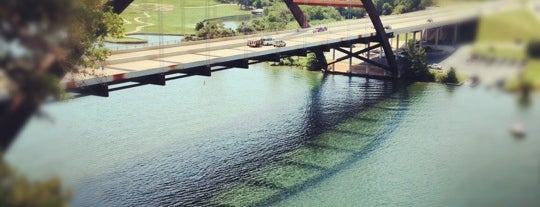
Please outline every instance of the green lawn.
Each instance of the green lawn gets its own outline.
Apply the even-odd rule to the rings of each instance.
[[[540,91],[540,60],[530,60],[525,69],[523,74],[524,78],[526,81],[531,83],[534,90],[539,91]],[[506,88],[509,90],[513,91],[518,90],[520,82],[516,79],[507,83]]]
[[[477,39],[473,51],[474,54],[484,57],[522,60],[526,58],[525,45],[532,39],[540,39],[540,33],[538,29],[540,26],[540,22],[538,22],[528,9],[523,8],[481,18],[478,30]]]
[[[526,56],[525,48],[523,47],[506,47],[503,45],[493,44],[489,46],[485,45],[476,45],[473,49],[473,53],[480,56],[484,57],[497,58],[511,59],[518,60],[523,60]]]
[[[530,12],[528,9],[520,9],[481,18],[477,38],[477,43],[489,43],[491,44],[501,42],[509,43],[517,41],[526,42],[534,38],[540,38],[540,31],[539,33],[540,24]]]
[[[127,32],[134,32],[137,26],[143,26],[146,24],[137,22],[134,18],[141,17],[137,20],[147,23],[151,23],[155,25],[142,28],[139,32],[154,33],[177,34],[195,34],[195,24],[206,19],[228,16],[250,14],[249,11],[240,10],[240,6],[234,5],[220,4],[214,0],[137,0],[120,15],[130,23],[124,23]],[[145,12],[151,17],[146,17]]]

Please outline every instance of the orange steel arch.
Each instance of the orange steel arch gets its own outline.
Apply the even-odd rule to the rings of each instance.
[[[384,50],[388,64],[388,69],[393,73],[394,77],[398,77],[397,65],[393,51],[392,51],[388,40],[388,36],[383,26],[377,10],[372,0],[357,0],[353,1],[337,0],[283,0],[286,4],[297,21],[302,28],[309,28],[310,26],[299,5],[322,6],[343,7],[364,7],[376,31],[376,41],[379,42]],[[111,6],[116,13],[120,13],[130,4],[135,0],[109,0],[106,4],[106,6]],[[322,52],[318,51],[319,56],[323,56]]]
[[[363,0],[352,2],[354,1],[334,0],[283,0],[287,5],[291,11],[293,15],[299,24],[303,28],[308,28],[310,27],[309,23],[306,18],[302,11],[299,7],[299,5],[321,6],[342,7],[363,7],[366,11],[371,21],[376,32],[375,37],[375,41],[379,42],[384,51],[388,65],[384,68],[389,71],[390,71],[395,78],[399,77],[399,73],[396,60],[388,40],[388,35],[384,28],[378,12],[372,0]],[[325,62],[324,53],[320,51],[314,51],[318,59]],[[352,53],[348,55],[352,58]]]

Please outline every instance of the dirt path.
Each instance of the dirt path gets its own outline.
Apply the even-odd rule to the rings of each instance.
[[[155,25],[152,23],[142,21],[141,19],[145,18],[149,18],[151,17],[147,12],[143,12],[144,17],[138,17],[134,18],[134,21],[144,25],[138,26],[134,30],[126,33],[135,33],[140,32],[143,28]]]

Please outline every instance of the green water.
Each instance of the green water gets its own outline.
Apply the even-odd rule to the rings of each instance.
[[[195,77],[168,82],[166,87],[148,86],[113,92],[110,98],[85,97],[68,102],[44,105],[43,110],[53,120],[33,119],[6,155],[6,160],[34,181],[58,175],[65,186],[74,190],[73,206],[540,206],[540,97],[536,94],[528,105],[519,104],[515,96],[482,87],[470,88],[421,83],[405,86],[388,82],[341,76],[324,76],[320,73],[284,68],[274,68],[260,64],[251,66],[250,70],[231,70],[213,74],[211,78]],[[522,122],[528,134],[524,139],[516,139],[509,133],[510,125]]]
[[[362,158],[322,181],[277,202],[275,206],[540,206],[540,114],[538,100],[530,105],[525,107],[519,104],[513,96],[495,91],[488,91],[483,88],[473,89],[465,87],[455,88],[432,84],[416,84],[408,88],[410,99],[403,119],[393,132],[389,134]],[[527,138],[517,141],[509,132],[510,124],[521,121],[527,130]]]

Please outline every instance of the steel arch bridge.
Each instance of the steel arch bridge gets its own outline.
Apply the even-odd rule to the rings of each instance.
[[[399,73],[396,59],[388,40],[389,36],[386,32],[381,20],[379,14],[374,5],[372,0],[290,0],[283,0],[291,12],[301,28],[309,28],[310,26],[308,21],[299,6],[303,5],[310,6],[347,7],[345,8],[358,7],[364,8],[369,17],[376,32],[374,38],[367,39],[367,43],[372,42],[378,43],[376,45],[368,47],[365,49],[357,52],[347,51],[338,46],[334,46],[334,49],[338,50],[346,54],[345,59],[347,59],[355,57],[371,64],[376,65],[392,73],[393,78],[399,78]],[[381,47],[384,51],[387,64],[382,64],[360,56],[361,53],[365,53]],[[135,0],[111,0],[106,5],[112,7],[114,13],[121,13]],[[315,54],[318,60],[323,63],[323,70],[327,70],[328,65],[335,63],[336,61],[328,64],[324,55],[324,50],[320,49],[322,50],[312,50]]]

